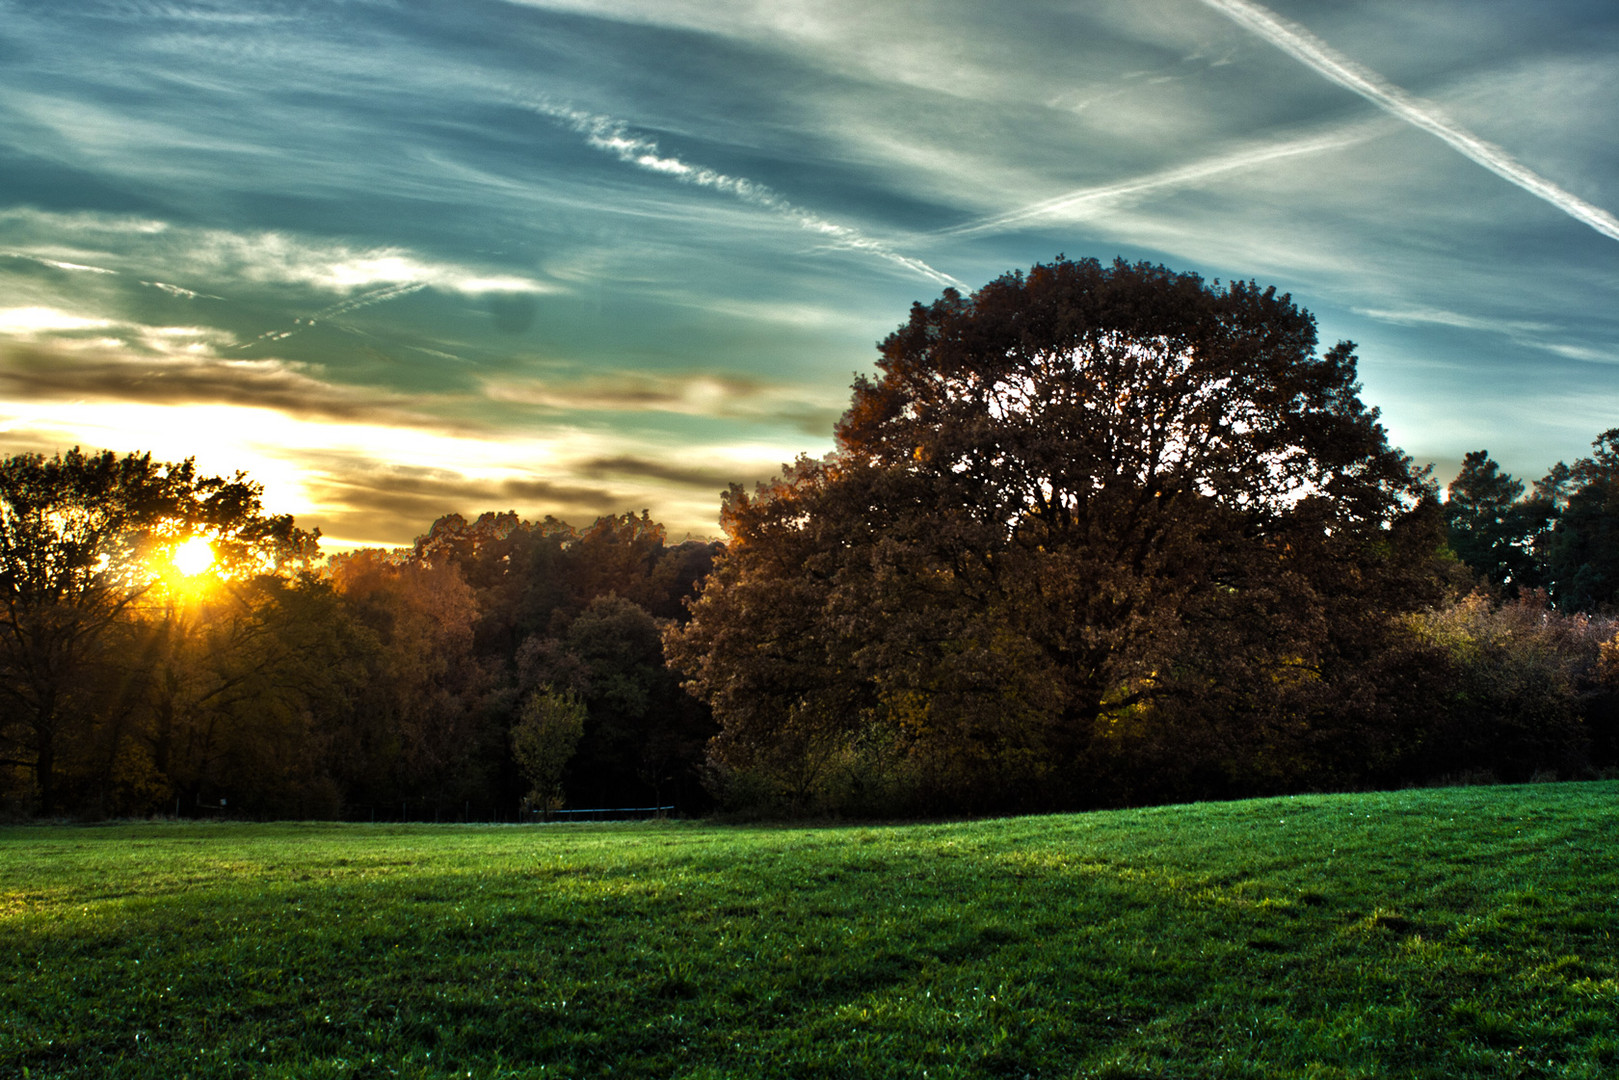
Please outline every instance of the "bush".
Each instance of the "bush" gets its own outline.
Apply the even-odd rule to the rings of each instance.
[[[1559,612],[1547,604],[1544,594],[1531,593],[1497,606],[1476,592],[1449,606],[1412,618],[1417,634],[1439,648],[1444,670],[1435,671],[1440,712],[1427,727],[1414,764],[1426,776],[1488,769],[1506,781],[1525,781],[1537,772],[1554,771],[1567,777],[1585,772],[1592,762],[1590,713],[1601,689],[1598,664],[1605,649],[1613,651],[1614,620]],[[1612,669],[1619,677],[1619,651]]]

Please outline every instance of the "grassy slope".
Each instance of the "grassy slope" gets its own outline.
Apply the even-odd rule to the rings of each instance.
[[[175,825],[0,829],[0,1076],[438,1076],[619,1076],[1616,1077],[1619,1066],[1619,784],[1601,783],[1310,797],[964,824],[804,829],[670,824],[525,828]]]

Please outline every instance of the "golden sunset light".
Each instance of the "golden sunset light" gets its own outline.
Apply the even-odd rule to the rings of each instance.
[[[0,0],[0,1018],[0,1077],[912,1077],[1607,1078],[1619,1076],[1619,921],[1619,0]]]
[[[203,537],[197,536],[189,539],[176,546],[171,555],[172,564],[186,577],[194,577],[207,572],[214,566],[216,559],[211,543]]]

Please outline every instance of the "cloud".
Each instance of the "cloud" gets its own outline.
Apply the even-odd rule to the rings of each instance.
[[[147,328],[148,339],[157,344],[178,344],[178,353],[160,357],[135,357],[97,347],[77,350],[59,342],[50,345],[0,344],[0,396],[11,402],[112,402],[143,405],[223,405],[274,410],[298,418],[445,430],[459,426],[414,409],[410,398],[390,391],[333,384],[283,360],[227,360],[208,355],[186,355],[187,344],[212,333],[202,328]]]
[[[318,461],[313,464],[314,474],[307,484],[318,501],[339,505],[352,512],[382,512],[396,516],[409,516],[423,530],[438,516],[471,508],[508,510],[515,501],[552,508],[561,507],[608,513],[625,498],[608,488],[584,486],[530,476],[501,479],[472,478],[458,471],[393,465],[350,459],[343,462],[341,471],[322,469]]]
[[[621,512],[645,496],[628,495],[606,487],[580,484],[531,474],[484,477],[473,476],[459,470],[395,464],[361,454],[313,455],[307,462],[304,484],[311,509],[299,517],[319,527],[331,539],[322,543],[326,551],[359,546],[397,546],[427,532],[435,519],[453,512],[472,516],[487,510],[515,510],[530,520],[550,515],[587,521],[603,514]]]
[[[1438,308],[1403,308],[1397,309],[1353,308],[1354,313],[1398,325],[1437,325],[1505,334],[1542,333],[1552,329],[1550,324],[1531,321],[1518,321],[1480,318]]]
[[[831,391],[771,383],[744,377],[710,374],[660,375],[626,372],[615,375],[574,380],[492,379],[483,382],[483,393],[492,400],[562,411],[659,412],[733,420],[786,421],[810,433],[826,436],[847,403],[847,391],[840,391],[834,396]]]
[[[89,265],[56,260],[36,256],[22,255],[13,255],[13,257],[28,259],[48,267],[69,272],[85,272],[99,274],[115,274],[116,271],[101,267]],[[10,255],[13,253],[4,253]]]
[[[586,138],[587,144],[639,169],[668,177],[682,183],[718,191],[787,219],[826,241],[830,247],[863,253],[898,266],[935,283],[966,289],[965,283],[915,257],[905,255],[849,226],[837,223],[797,206],[764,184],[688,163],[677,157],[663,154],[655,140],[633,133],[623,121],[541,101],[527,103],[542,114],[564,122]]]
[[[0,310],[0,333],[16,336],[37,337],[50,334],[71,333],[108,328],[116,324],[108,320],[77,315],[57,309],[37,306]]]
[[[1350,309],[1356,314],[1401,326],[1434,325],[1476,331],[1504,336],[1517,345],[1541,350],[1576,361],[1611,364],[1619,360],[1619,352],[1612,348],[1600,349],[1556,340],[1550,337],[1559,329],[1554,324],[1531,320],[1517,320],[1478,317],[1436,308],[1404,308],[1390,309],[1357,307]]]
[[[878,328],[900,322],[900,313],[879,305],[797,303],[781,298],[750,299],[727,295],[711,297],[686,294],[668,299],[713,315],[796,331],[826,332],[849,336],[864,341]]]
[[[1039,25],[1051,51],[1071,53],[1068,25],[1073,16],[1040,8],[1008,12],[991,5],[884,0],[881,4],[840,0],[656,0],[507,0],[517,6],[581,14],[589,17],[722,37],[780,57],[779,64],[808,63],[869,87],[911,89],[961,100],[1003,99],[1041,93],[1028,90],[1024,67],[1002,47],[1005,30],[1026,18]],[[1037,69],[1043,82],[1050,70]],[[1101,5],[1062,5],[1081,8]]]
[[[1287,21],[1249,0],[1202,0],[1209,6],[1285,51],[1299,61],[1392,114],[1437,137],[1473,161],[1610,238],[1619,240],[1619,219],[1550,182],[1516,161],[1504,150],[1480,138],[1448,119],[1434,106],[1412,96],[1374,72],[1341,55],[1299,25]]]
[[[61,271],[96,263],[99,274],[133,276],[142,286],[178,300],[228,302],[264,303],[266,290],[294,286],[329,295],[299,298],[307,311],[233,346],[238,351],[284,341],[322,323],[429,289],[514,303],[567,290],[556,283],[451,261],[434,260],[397,246],[371,247],[312,239],[283,232],[201,229],[115,215],[61,214],[22,208],[0,212],[0,229],[9,234],[12,249],[2,254]],[[37,337],[47,333],[76,333],[118,325],[89,312],[72,313],[37,305],[0,312],[0,334]],[[81,308],[94,295],[104,306],[122,307],[134,301],[128,294],[93,293],[76,284],[71,294]],[[121,335],[126,344],[134,344],[142,334],[132,330]],[[271,297],[270,302],[286,309],[287,299]],[[59,304],[69,293],[58,287]],[[190,287],[205,284],[211,292]]]
[[[41,210],[27,206],[0,207],[0,227],[20,228],[26,231],[56,232],[65,235],[109,239],[157,235],[167,232],[171,226],[162,220],[93,211],[58,212]]]
[[[188,269],[212,281],[221,276],[272,284],[303,284],[334,293],[388,286],[430,287],[472,295],[499,292],[553,293],[558,287],[538,280],[489,272],[452,263],[427,261],[399,247],[364,248],[338,243],[321,243],[277,232],[238,233],[222,230],[198,230],[191,236],[183,254]]]
[[[1619,363],[1619,349],[1613,348],[1600,349],[1562,343],[1544,343],[1539,346],[1555,354],[1578,361],[1609,364]],[[1605,402],[1602,406],[1603,409],[1611,409],[1610,405]]]
[[[0,210],[0,225],[15,237],[4,254],[60,269],[88,269],[104,273],[135,272],[143,276],[206,282],[218,290],[233,282],[272,285],[300,285],[331,293],[347,294],[384,287],[426,287],[469,295],[509,293],[550,294],[564,291],[556,283],[457,262],[430,259],[401,246],[365,246],[314,239],[282,231],[241,231],[183,226],[146,218],[94,213],[63,214],[24,207]],[[154,280],[141,283],[179,295],[199,296],[190,287]]]
[[[686,533],[703,536],[717,534],[718,493],[733,481],[748,482],[776,472],[782,452],[762,447],[679,445],[614,453],[623,438],[601,439],[582,434],[534,444],[441,444],[436,454],[390,455],[378,448],[362,446],[317,448],[299,455],[300,524],[318,526],[331,540],[324,549],[398,545],[426,532],[434,520],[445,514],[513,510],[533,521],[550,514],[581,526],[602,515],[647,508],[677,536]],[[584,455],[567,456],[573,448],[584,448]]]
[[[236,347],[240,350],[245,350],[261,343],[283,341],[304,330],[314,327],[321,321],[412,294],[428,287],[424,282],[411,281],[401,285],[388,285],[350,298],[328,307],[307,318],[295,319],[292,327],[264,332],[247,342]]]
[[[205,299],[219,300],[223,298],[206,294],[167,283],[152,281],[142,281],[142,285],[156,289],[169,295],[181,299]]]
[[[762,472],[769,471],[774,466],[750,467],[740,465],[718,466],[697,466],[628,455],[597,458],[578,463],[574,467],[582,476],[595,477],[618,475],[650,479],[682,486],[707,490],[723,490],[733,483],[757,479]]]

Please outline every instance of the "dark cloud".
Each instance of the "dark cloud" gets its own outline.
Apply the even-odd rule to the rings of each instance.
[[[842,414],[842,410],[838,409],[805,407],[801,409],[785,409],[778,414],[783,421],[789,423],[798,431],[806,435],[823,439],[827,437]]]
[[[491,396],[550,408],[613,411],[642,411],[646,410],[734,412],[781,390],[761,380],[722,374],[692,374],[662,375],[634,372],[623,372],[610,375],[556,382],[516,381],[490,386]]]
[[[566,520],[589,520],[606,513],[618,512],[634,501],[603,487],[581,486],[537,477],[519,480],[483,481],[450,471],[400,467],[345,455],[314,463],[307,485],[312,496],[320,503],[342,508],[300,516],[300,523],[316,525],[325,533],[353,541],[385,545],[398,543],[401,538],[425,534],[435,519],[452,512],[470,516],[486,511],[514,510],[532,520],[550,514]]]
[[[539,479],[505,481],[491,490],[508,499],[521,500],[526,503],[577,509],[602,508],[600,512],[613,512],[626,499],[604,488],[583,487]]]
[[[658,374],[623,372],[612,375],[557,381],[515,380],[486,383],[485,392],[496,400],[559,411],[668,412],[714,419],[783,424],[809,435],[826,438],[843,409],[805,399],[819,395],[803,387],[729,374]]]
[[[384,390],[337,385],[275,360],[227,360],[216,358],[156,359],[33,344],[11,344],[0,347],[0,395],[12,401],[91,400],[157,405],[211,404],[273,409],[299,418],[444,430],[468,426],[419,412],[406,396]]]
[[[676,485],[702,489],[725,489],[731,484],[757,479],[745,467],[695,467],[676,463],[626,455],[607,458],[596,458],[579,464],[575,467],[581,475],[593,478],[616,475],[656,480]]]

